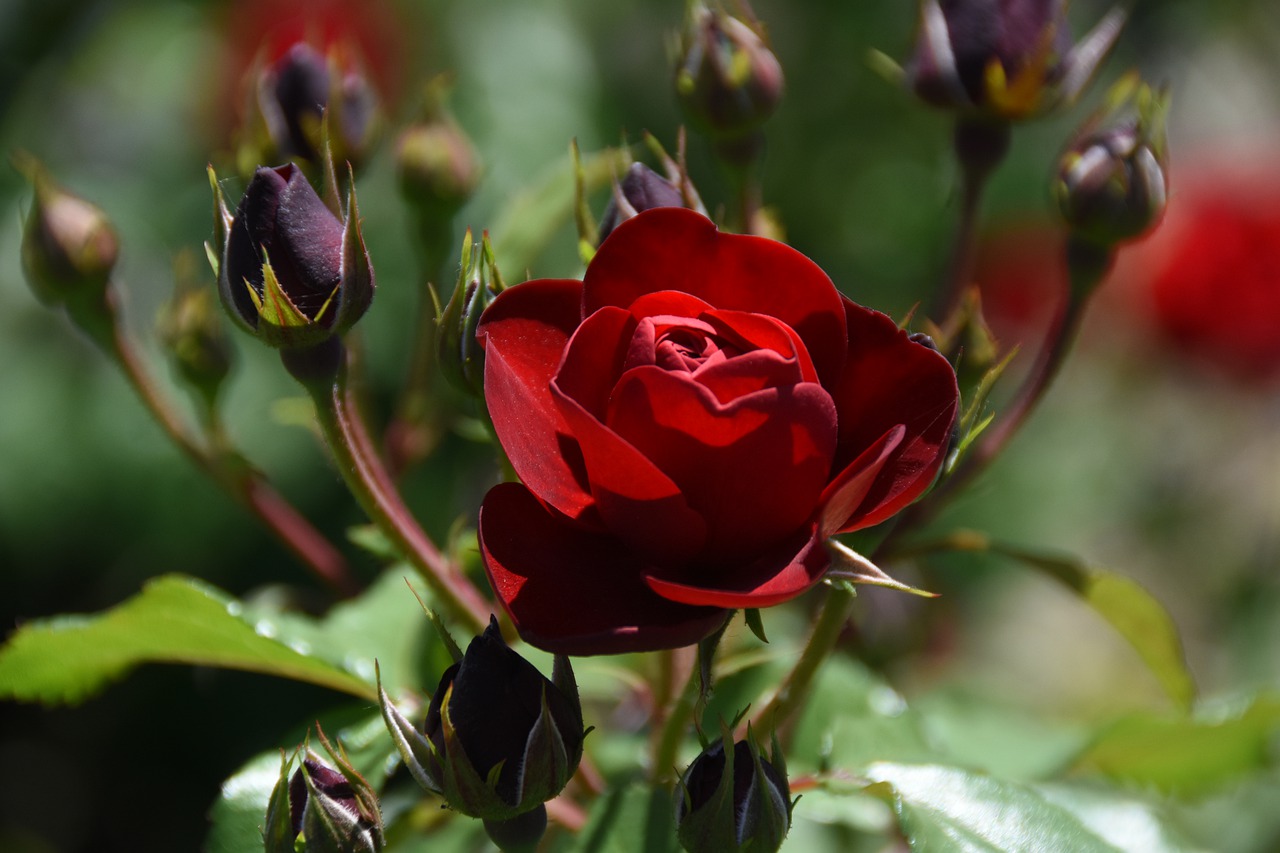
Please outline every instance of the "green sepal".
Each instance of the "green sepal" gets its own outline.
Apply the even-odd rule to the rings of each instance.
[[[444,750],[442,765],[443,794],[451,806],[463,814],[487,820],[503,820],[516,816],[521,810],[501,797],[496,790],[497,774],[501,769],[501,763],[490,770],[483,780],[467,756],[464,746],[458,738],[449,712],[452,690],[451,684],[440,704]]]
[[[206,251],[215,276],[219,275],[222,257],[223,258],[233,221],[233,216],[228,207],[215,170],[211,164],[207,166],[207,174],[213,194],[214,206],[214,215],[213,220],[214,226],[212,246],[206,242]]]
[[[581,729],[584,723],[581,712],[581,706],[579,692],[576,680],[569,657],[562,655],[554,655],[553,660],[552,675],[551,679],[552,683],[564,696],[570,700],[575,714],[576,723]]]
[[[319,136],[318,145],[312,140],[314,147],[319,153],[320,160],[318,164],[321,174],[321,187],[320,196],[326,205],[339,220],[345,216],[342,207],[342,194],[338,184],[336,167],[332,144],[330,116],[330,109],[326,108],[322,113],[319,121],[318,132]]]
[[[700,706],[705,706],[709,700],[713,690],[713,668],[715,653],[733,615],[731,610],[717,630],[697,643],[697,656],[700,680],[698,701]]]
[[[289,792],[291,773],[297,753],[290,756],[281,751],[281,767],[278,779],[270,795],[264,825],[262,829],[265,853],[294,853],[295,834],[292,828]]]
[[[744,622],[754,635],[758,639],[764,644],[769,642],[765,632],[761,613],[759,608],[748,608],[743,611],[744,615]]]
[[[938,594],[912,587],[893,578],[865,557],[834,539],[830,539],[825,544],[832,557],[832,564],[826,575],[827,580],[842,581],[853,584],[877,586],[927,598],[937,598]]]
[[[258,317],[258,322],[254,334],[265,343],[275,348],[290,349],[303,349],[320,344],[332,336],[332,332],[322,324],[308,317],[298,309],[283,290],[264,250],[263,271],[263,291],[261,296],[247,280],[243,285],[248,291]],[[338,292],[336,287],[317,314],[317,318],[323,317]]]
[[[789,830],[792,805],[789,789],[785,784],[785,762],[781,768],[774,764],[774,768],[784,779],[784,789],[780,791],[771,783],[763,768],[760,746],[749,727],[747,736],[748,748],[753,764],[753,772],[743,812],[745,819],[738,828],[739,842],[743,849],[762,851],[775,851],[780,848]],[[775,734],[772,744],[774,758],[781,755]]]
[[[571,763],[567,748],[551,714],[546,697],[545,685],[541,697],[541,707],[539,715],[527,738],[517,784],[517,809],[525,811],[558,795],[570,779],[577,765],[577,760]]]
[[[370,834],[376,845],[376,849],[380,850],[384,843],[382,832],[382,817],[378,797],[372,786],[353,766],[340,742],[337,747],[328,739],[317,721],[316,733],[335,766],[351,786],[360,818],[368,824]]]
[[[379,701],[384,721],[405,766],[421,787],[436,794],[443,794],[444,788],[442,781],[435,778],[430,768],[443,766],[443,756],[438,755],[434,746],[391,702],[381,684],[380,668],[375,664]]]
[[[737,851],[741,849],[736,832],[737,819],[733,792],[735,748],[730,728],[722,723],[721,740],[725,761],[721,777],[711,797],[696,810],[692,810],[692,802],[685,778],[681,778],[679,785],[684,804],[684,814],[679,823],[678,838],[683,848],[694,853],[706,853],[710,851]]]
[[[338,307],[338,315],[333,325],[333,333],[340,334],[345,332],[365,313],[372,301],[375,287],[373,270],[361,228],[353,176],[348,165],[349,186],[347,207],[345,215],[342,250],[342,273],[340,286],[341,301]]]
[[[587,202],[586,173],[582,160],[580,148],[576,138],[571,140],[570,147],[574,180],[574,216],[578,234],[578,247],[580,257],[584,265],[589,265],[595,254],[599,241],[599,228]]]

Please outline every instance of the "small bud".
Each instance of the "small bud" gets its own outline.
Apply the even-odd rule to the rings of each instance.
[[[178,374],[210,407],[214,405],[223,382],[230,371],[232,352],[222,320],[216,308],[216,297],[210,288],[197,286],[192,280],[195,263],[189,254],[183,254],[175,264],[177,280],[173,296],[162,309],[158,321],[159,337],[170,354]]]
[[[1126,16],[1121,10],[1113,10],[1081,41],[1073,44],[1066,18],[1066,0],[923,0],[915,52],[905,70],[907,82],[917,95],[934,106],[1005,120],[1026,119],[1075,101],[1113,46]]]
[[[481,171],[478,156],[470,140],[445,107],[444,82],[436,81],[427,87],[419,117],[402,132],[396,143],[396,165],[402,194],[413,206],[418,215],[433,223],[447,223],[472,195],[478,184]]]
[[[642,163],[636,161],[630,167],[620,183],[615,185],[613,195],[605,209],[600,222],[598,239],[601,244],[617,225],[646,210],[663,207],[687,207],[684,197],[679,185],[663,177]]]
[[[482,313],[504,287],[495,260],[487,232],[483,234],[481,243],[474,243],[469,229],[464,239],[459,275],[453,293],[437,320],[437,343],[440,367],[451,384],[469,394],[480,396],[483,390],[484,352],[476,338],[476,330]]]
[[[33,183],[35,194],[23,233],[21,248],[22,266],[32,291],[43,304],[50,306],[60,305],[70,299],[101,300],[118,256],[119,244],[116,231],[102,210],[87,201],[57,187],[38,164],[20,164]]]
[[[1142,236],[1152,229],[1163,215],[1168,196],[1167,157],[1165,122],[1168,105],[1167,95],[1128,77],[1114,88],[1110,104],[1088,121],[1061,159],[1053,192],[1061,214],[1075,238],[1110,247]]]
[[[690,123],[712,138],[729,139],[744,137],[756,131],[776,109],[782,97],[784,86],[782,67],[762,36],[758,22],[754,27],[723,12],[697,4],[691,8],[681,40],[680,55],[675,84],[678,99]]]
[[[567,658],[558,657],[551,681],[504,643],[495,619],[482,635],[472,640],[461,660],[446,670],[431,701],[422,732],[414,728],[379,688],[384,718],[409,771],[421,785],[443,796],[455,810],[493,824],[496,832],[511,831],[517,849],[530,844],[523,823],[537,823],[537,816],[512,824],[512,819],[538,809],[561,791],[576,770],[582,754],[584,731],[576,687]]]
[[[328,112],[329,142],[338,161],[358,166],[365,160],[373,142],[377,126],[377,98],[358,62],[348,51],[331,48],[327,57],[305,42],[298,42],[289,47],[277,60],[253,73],[256,80],[245,141],[252,153],[250,162],[297,160],[319,165],[323,155],[324,117]]]
[[[263,829],[264,846],[267,853],[379,853],[385,846],[380,809],[376,795],[369,784],[320,732],[320,738],[326,750],[338,765],[334,768],[308,749],[302,747],[302,763],[291,777],[290,772],[297,757],[283,758],[280,776],[270,797]]]
[[[746,739],[731,745],[731,736],[727,730],[721,740],[704,750],[682,776],[676,800],[676,816],[680,844],[688,853],[735,853],[749,850],[755,853],[773,853],[780,848],[790,826],[792,804],[785,766],[775,737],[770,760],[765,760],[751,732]]]
[[[348,330],[366,311],[373,298],[373,273],[360,230],[353,188],[350,192],[345,222],[326,206],[297,167],[291,164],[275,168],[258,168],[227,230],[219,267],[219,287],[225,308],[246,328],[269,345],[286,349],[310,348]],[[217,215],[214,222],[226,221],[224,214]],[[222,204],[214,182],[218,208]]]

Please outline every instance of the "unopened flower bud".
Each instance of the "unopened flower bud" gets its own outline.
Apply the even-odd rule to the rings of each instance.
[[[359,166],[365,159],[372,145],[377,123],[377,97],[357,61],[345,51],[331,48],[327,57],[305,42],[298,42],[291,46],[279,59],[257,72],[257,85],[251,108],[250,128],[259,128],[266,138],[254,140],[252,148],[257,160],[298,160],[318,165],[323,155],[324,141],[323,121],[327,110],[329,117],[329,142],[336,160]]]
[[[1061,158],[1054,193],[1060,212],[1075,238],[1109,246],[1141,237],[1161,219],[1167,202],[1168,189],[1165,120],[1167,101],[1165,95],[1133,80],[1123,80],[1110,106],[1086,123],[1082,133]]]
[[[158,319],[158,329],[161,341],[169,352],[178,375],[212,407],[231,368],[232,350],[225,331],[224,322],[216,306],[216,296],[211,288],[198,286],[189,280],[195,263],[187,254],[178,260],[177,283],[173,296],[163,308]]]
[[[464,239],[459,275],[454,289],[437,322],[437,343],[440,367],[451,384],[467,393],[478,396],[483,392],[484,352],[476,337],[480,316],[498,294],[504,288],[486,232],[479,243],[474,243],[469,229]]]
[[[447,223],[472,195],[478,185],[481,171],[478,156],[470,140],[444,106],[443,83],[437,82],[428,87],[420,117],[401,133],[396,145],[396,164],[402,195],[413,205],[416,214],[433,223]]]
[[[699,5],[692,8],[683,34],[675,84],[678,99],[691,124],[713,138],[729,139],[743,137],[757,130],[776,109],[782,97],[784,86],[782,67],[757,29],[723,12]]]
[[[935,106],[1006,120],[1025,119],[1075,101],[1115,42],[1126,15],[1117,9],[1110,13],[1082,40],[1073,44],[1066,18],[1066,0],[923,0],[915,53],[906,68],[907,82],[919,97]]]
[[[21,248],[22,265],[31,289],[41,302],[51,307],[71,299],[101,300],[118,256],[119,244],[115,229],[103,211],[87,201],[57,187],[38,164],[23,164],[34,185],[35,194],[23,233]]]
[[[504,643],[495,619],[483,634],[473,639],[460,661],[446,670],[431,701],[422,731],[417,730],[392,704],[380,688],[384,718],[411,774],[426,788],[443,796],[451,807],[464,814],[484,819],[494,830],[494,841],[500,841],[504,830],[511,830],[510,850],[531,846],[524,824],[539,825],[542,804],[559,793],[575,772],[581,758],[584,733],[576,686],[567,658],[557,657],[552,679],[548,679]],[[536,812],[524,822],[518,818]]]
[[[345,221],[323,202],[297,166],[290,164],[275,168],[259,168],[245,192],[234,218],[228,217],[215,179],[215,223],[219,223],[217,241],[222,242],[218,284],[225,308],[246,328],[269,345],[284,349],[302,349],[318,345],[348,330],[365,312],[372,300],[374,285],[372,269],[360,230],[353,188],[350,193]]]
[[[688,853],[736,853],[749,850],[755,853],[773,853],[780,848],[790,827],[792,803],[783,759],[775,738],[770,759],[766,760],[752,734],[733,745],[727,731],[722,740],[705,749],[685,771],[676,796],[676,817],[680,843]]]
[[[291,777],[292,758],[284,762],[279,779],[269,801],[264,830],[264,840],[267,853],[379,853],[385,846],[381,814],[376,795],[367,781],[342,759],[338,759],[341,768],[334,768],[306,749],[301,764]]]
[[[598,241],[602,243],[618,224],[646,210],[662,207],[688,207],[680,186],[661,176],[643,163],[635,162],[630,167],[620,183],[616,185],[614,193],[603,213],[599,227]]]

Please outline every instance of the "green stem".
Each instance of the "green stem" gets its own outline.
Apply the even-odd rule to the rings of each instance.
[[[116,364],[148,412],[170,439],[195,466],[247,509],[318,579],[340,596],[349,597],[358,593],[361,587],[351,574],[346,560],[337,549],[258,474],[232,454],[222,452],[216,447],[206,448],[197,442],[148,373],[140,356],[118,320],[112,297],[109,291],[102,301],[88,304],[68,303],[68,314]]]
[[[314,400],[319,425],[347,485],[368,516],[418,571],[436,596],[453,615],[478,634],[487,626],[491,608],[476,589],[439,550],[418,524],[404,503],[357,413],[349,390],[344,357],[335,377],[328,381],[318,379],[303,383]]]
[[[783,727],[805,699],[820,668],[835,647],[850,615],[854,599],[852,588],[842,585],[833,585],[829,589],[816,622],[796,664],[764,707],[754,715],[751,725],[755,732],[777,732]]]
[[[668,784],[673,782],[680,769],[676,767],[679,749],[687,731],[700,695],[700,674],[696,654],[690,662],[689,673],[682,690],[668,710],[658,736],[653,745],[650,774],[653,784]]]
[[[977,228],[982,198],[990,176],[1003,160],[1009,148],[1010,132],[1008,124],[961,118],[957,120],[953,138],[953,147],[961,172],[961,204],[952,250],[944,278],[931,317],[942,326],[947,338],[953,337],[956,331],[950,322],[960,306],[972,278],[977,240]]]

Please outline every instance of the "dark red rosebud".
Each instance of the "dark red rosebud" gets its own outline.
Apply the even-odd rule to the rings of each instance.
[[[688,207],[680,187],[657,173],[643,163],[635,162],[629,168],[604,211],[599,227],[598,239],[601,243],[619,223],[628,219],[643,211],[660,207]]]
[[[429,705],[421,732],[379,690],[385,720],[412,775],[424,787],[443,796],[453,809],[493,824],[495,831],[522,831],[546,818],[535,815],[524,821],[510,822],[542,808],[542,804],[558,794],[573,775],[582,756],[584,732],[577,690],[567,658],[557,657],[551,680],[544,677],[536,668],[505,644],[495,619],[481,635],[472,640],[460,660],[444,672]]]
[[[273,346],[297,349],[312,346],[347,330],[367,310],[373,295],[372,270],[360,235],[352,191],[346,222],[325,205],[297,166],[290,164],[275,168],[259,168],[246,190],[235,215],[227,225],[218,281],[225,306],[246,328]],[[226,219],[217,191],[218,219]]]
[[[776,109],[782,97],[784,86],[782,67],[757,28],[722,12],[698,4],[692,7],[682,36],[681,53],[675,80],[678,99],[690,123],[713,138],[738,138],[754,132]]]
[[[269,801],[263,836],[265,850],[270,853],[378,853],[384,848],[381,813],[376,796],[368,783],[341,758],[336,758],[343,769],[332,768],[309,750],[305,750],[301,764],[290,778],[287,774],[294,760],[286,760]]]
[[[318,139],[321,117],[328,102],[330,90],[330,76],[326,60],[310,45],[299,43],[290,48],[268,71],[264,80],[269,97],[263,108],[269,131],[277,146],[278,159],[291,159],[299,157],[309,160],[317,159],[317,152],[312,140]]]
[[[1080,134],[1061,158],[1054,193],[1061,214],[1075,238],[1108,247],[1143,236],[1158,223],[1164,212],[1168,195],[1166,128],[1168,97],[1133,78],[1125,78],[1113,91],[1110,105],[1086,123]]]
[[[728,737],[711,745],[698,756],[685,772],[676,795],[676,818],[681,846],[690,853],[738,853],[742,851],[773,853],[780,848],[790,827],[792,804],[785,766],[776,740],[770,760],[765,759],[751,734],[727,750]]]
[[[357,59],[350,50],[333,45],[326,56],[305,41],[294,44],[277,59],[257,72],[255,93],[250,106],[250,114],[241,143],[240,159],[251,162],[295,160],[318,167],[323,166],[326,140],[336,161],[349,163],[358,168],[366,158],[372,146],[377,126],[378,100]]]
[[[908,85],[924,100],[936,106],[1003,119],[1024,119],[1075,100],[1112,47],[1126,16],[1118,10],[1111,12],[1079,43],[1072,42],[1066,16],[1066,0],[923,0],[915,53],[906,68]]]

